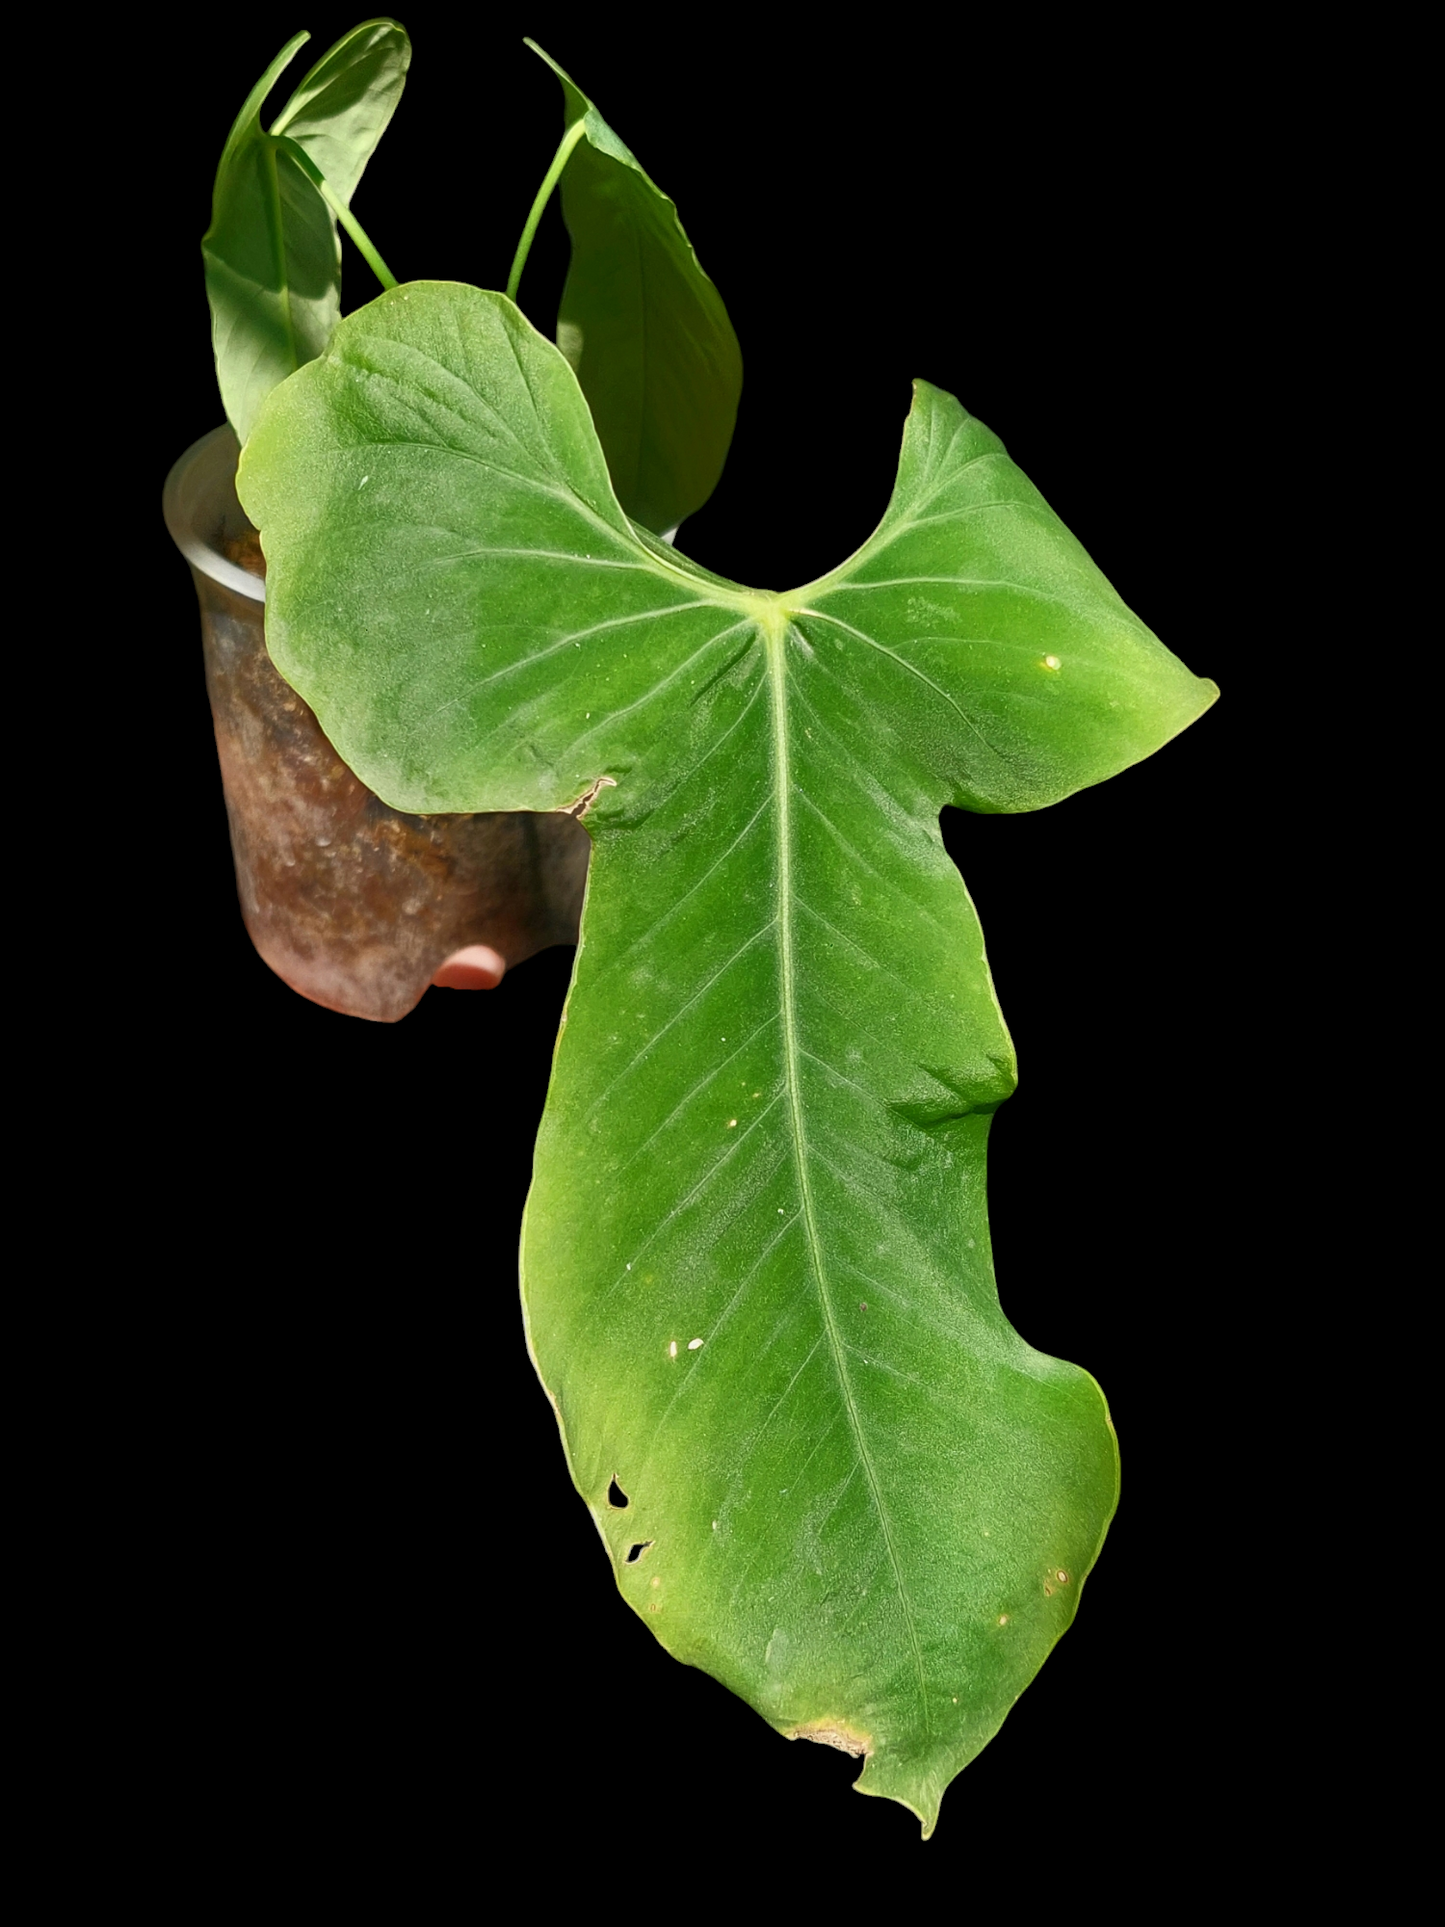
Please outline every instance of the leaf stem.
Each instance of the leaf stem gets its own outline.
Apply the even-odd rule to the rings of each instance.
[[[349,209],[335,192],[304,148],[289,135],[272,135],[281,148],[318,190],[342,224],[385,290],[395,289],[398,283],[372,242]]]
[[[582,137],[585,130],[585,115],[580,117],[566,131],[533,203],[516,250],[506,288],[507,298],[515,302],[523,270],[538,226],[547,202],[561,175],[572,152]]]

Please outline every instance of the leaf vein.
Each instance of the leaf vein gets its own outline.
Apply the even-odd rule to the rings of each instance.
[[[897,1593],[917,1671],[920,1714],[925,1733],[931,1731],[922,1651],[913,1611],[876,1469],[872,1463],[853,1391],[825,1273],[822,1244],[811,1187],[808,1144],[798,1065],[798,1030],[792,924],[791,759],[787,713],[787,673],[782,634],[774,631],[766,638],[774,723],[774,780],[778,799],[777,822],[779,929],[778,961],[785,1058],[785,1086],[789,1104],[793,1153],[809,1253],[836,1378],[891,1563]]]

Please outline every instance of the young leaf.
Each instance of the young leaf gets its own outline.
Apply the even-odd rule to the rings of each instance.
[[[224,148],[215,183],[212,222],[202,242],[218,379],[226,415],[244,444],[263,399],[277,383],[322,352],[340,313],[340,253],[335,216],[320,191],[284,150],[282,135],[296,142],[346,206],[399,100],[411,54],[407,35],[397,23],[384,19],[363,23],[340,40],[306,76],[268,133],[260,126],[260,112],[270,91],[308,35],[299,33],[277,56],[245,102]]]
[[[939,808],[1036,809],[1149,755],[1215,698],[1129,611],[991,434],[948,395],[919,382],[891,503],[877,533],[831,575],[788,594],[749,591],[710,575],[633,529],[616,501],[591,419],[567,365],[502,295],[424,282],[384,296],[340,325],[328,355],[273,395],[243,457],[240,491],[268,552],[268,647],[344,757],[389,803],[412,811],[585,808],[595,847],[580,941],[522,1240],[524,1296],[533,1354],[557,1410],[573,1474],[612,1554],[620,1589],[671,1652],[714,1673],[781,1730],[867,1755],[861,1788],[903,1801],[931,1828],[946,1784],[987,1741],[1069,1622],[1116,1502],[1116,1449],[1102,1394],[1087,1373],[1034,1352],[1004,1321],[993,1282],[983,1191],[989,1115],[1014,1087],[1014,1065],[971,902],[940,842]]]
[[[670,531],[707,501],[720,478],[735,426],[743,373],[738,343],[721,296],[700,265],[670,199],[661,193],[594,106],[548,54],[528,40],[563,84],[566,129],[582,122],[584,131],[561,176],[562,209],[574,250],[559,310],[558,340],[587,398],[620,503],[630,517],[656,533]]]

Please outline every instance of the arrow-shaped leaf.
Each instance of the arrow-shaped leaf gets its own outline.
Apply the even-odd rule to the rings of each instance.
[[[781,596],[727,584],[637,533],[618,504],[571,369],[504,297],[454,285],[412,284],[343,322],[328,354],[274,394],[244,455],[241,492],[268,551],[268,646],[348,762],[391,804],[413,811],[554,810],[586,797],[595,846],[580,945],[527,1210],[522,1263],[529,1333],[578,1484],[610,1548],[622,1592],[674,1654],[713,1672],[781,1729],[867,1754],[861,1788],[904,1801],[931,1829],[945,1785],[990,1737],[1070,1620],[1116,1501],[1116,1450],[1102,1395],[1086,1372],[1033,1352],[1004,1321],[993,1284],[984,1201],[984,1141],[1015,1074],[973,907],[939,840],[940,806],[1009,811],[1050,803],[1151,753],[1214,699],[1127,609],[991,434],[946,394],[919,383],[892,502],[876,535],[830,576]]]
[[[707,501],[719,479],[734,431],[742,380],[741,354],[723,300],[701,266],[679,220],[675,203],[658,189],[595,107],[548,54],[529,41],[563,84],[566,127],[584,126],[561,177],[562,208],[572,243],[572,258],[559,310],[558,340],[587,398],[620,503],[631,518],[657,533],[670,531]]]
[[[301,147],[343,205],[347,205],[400,97],[410,57],[409,40],[399,24],[385,19],[363,23],[341,39],[305,77],[268,134],[258,118],[269,92],[309,35],[297,34],[271,63],[241,109],[222,154],[214,187],[212,222],[202,242],[218,379],[227,416],[244,444],[263,399],[277,383],[322,352],[340,314],[340,251],[334,214],[319,190],[285,151],[283,135]]]

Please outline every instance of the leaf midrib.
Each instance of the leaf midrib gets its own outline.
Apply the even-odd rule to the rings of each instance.
[[[301,366],[293,308],[288,254],[285,241],[284,220],[279,189],[278,160],[281,152],[279,143],[258,126],[258,136],[263,144],[268,194],[267,209],[275,257],[278,291],[285,324],[290,359],[294,368]]]
[[[773,762],[772,783],[776,840],[780,1028],[783,1040],[789,1136],[805,1236],[829,1352],[848,1424],[884,1541],[914,1661],[918,1684],[920,1717],[925,1735],[931,1734],[925,1669],[915,1618],[881,1486],[867,1443],[847,1366],[846,1351],[829,1292],[810,1174],[800,1075],[793,932],[791,758],[786,647],[794,614],[819,614],[808,606],[810,597],[844,582],[864,556],[864,549],[807,589],[783,593],[726,588],[691,573],[685,557],[662,559],[637,542],[638,552],[660,578],[684,581],[701,604],[743,615],[755,624],[763,643],[772,727]]]
[[[773,784],[775,801],[780,1024],[784,1048],[784,1073],[791,1141],[803,1225],[831,1358],[858,1458],[862,1465],[885,1544],[917,1671],[920,1713],[925,1735],[930,1732],[925,1673],[916,1624],[878,1477],[867,1445],[846,1362],[845,1351],[828,1288],[809,1170],[808,1150],[799,1073],[793,929],[791,763],[788,717],[786,643],[791,626],[784,610],[776,604],[770,620],[759,621],[764,644],[773,731]]]

